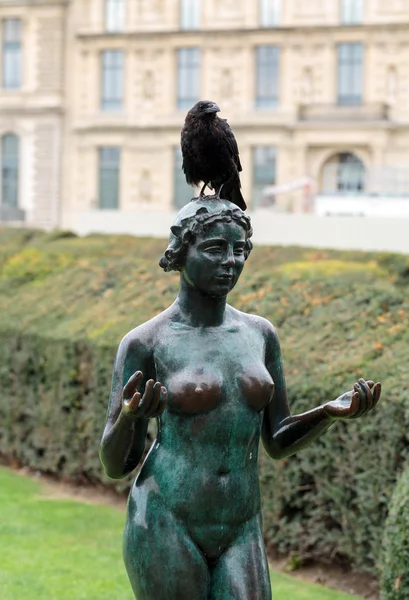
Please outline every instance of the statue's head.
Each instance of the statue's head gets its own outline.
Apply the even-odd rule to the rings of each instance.
[[[204,196],[193,200],[187,204],[180,210],[172,227],[168,246],[158,265],[166,271],[176,270],[183,272],[187,255],[190,247],[196,243],[199,236],[202,240],[208,235],[212,235],[216,225],[222,223],[228,225],[224,229],[224,235],[227,236],[239,227],[244,241],[240,244],[244,261],[248,258],[253,246],[251,241],[252,231],[250,218],[239,208],[234,204],[227,200],[220,199],[215,196]]]

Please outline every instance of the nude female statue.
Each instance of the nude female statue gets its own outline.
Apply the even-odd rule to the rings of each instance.
[[[176,269],[181,273],[179,294],[174,303],[159,315],[129,332],[121,342],[116,360],[106,426],[101,443],[101,458],[108,476],[119,479],[130,473],[142,459],[149,418],[159,418],[158,435],[130,492],[123,548],[125,564],[137,600],[271,600],[271,593],[268,567],[262,533],[257,461],[260,434],[267,453],[274,459],[286,457],[305,447],[339,419],[356,418],[371,410],[379,400],[381,385],[360,379],[353,390],[306,413],[292,416],[288,406],[278,338],[272,324],[260,317],[240,312],[226,303],[227,294],[236,284],[252,247],[250,220],[231,202],[203,196],[182,209],[172,230],[169,246],[160,264],[166,270]]]

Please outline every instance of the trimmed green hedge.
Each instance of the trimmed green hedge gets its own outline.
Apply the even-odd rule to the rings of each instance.
[[[389,499],[409,446],[409,388],[406,381],[409,361],[409,261],[406,256],[320,251],[292,248],[255,248],[230,302],[239,309],[263,315],[275,324],[280,334],[292,410],[299,412],[336,396],[351,387],[359,376],[383,381],[384,391],[380,406],[372,416],[348,424],[338,423],[307,450],[285,461],[273,462],[261,451],[260,468],[265,530],[268,544],[283,553],[294,553],[297,557],[346,562],[361,570],[375,570]],[[118,343],[127,331],[161,311],[174,300],[178,287],[178,274],[164,274],[157,265],[166,243],[161,240],[96,235],[79,239],[67,233],[43,234],[39,232],[3,230],[0,234],[0,454],[34,468],[69,479],[102,482],[124,489],[130,482],[107,482],[98,458],[98,446],[104,422],[113,361]]]
[[[409,468],[406,468],[399,479],[391,500],[389,513],[384,534],[381,579],[381,584],[382,600],[407,600],[409,597]]]

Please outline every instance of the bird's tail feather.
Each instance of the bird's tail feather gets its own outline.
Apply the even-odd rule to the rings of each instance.
[[[235,204],[244,211],[247,207],[246,203],[242,195],[241,190],[240,181],[239,177],[234,177],[228,182],[224,185],[221,192],[221,196]]]

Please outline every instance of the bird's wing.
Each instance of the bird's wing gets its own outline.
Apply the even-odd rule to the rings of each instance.
[[[201,179],[197,172],[195,146],[195,137],[190,128],[186,118],[185,124],[181,132],[182,169],[186,178],[187,183],[190,185],[197,185],[200,183]]]
[[[242,171],[242,167],[240,162],[239,153],[237,142],[233,133],[226,119],[219,119],[220,123],[220,127],[224,134],[225,140],[231,156],[236,166],[238,171],[240,172]]]

